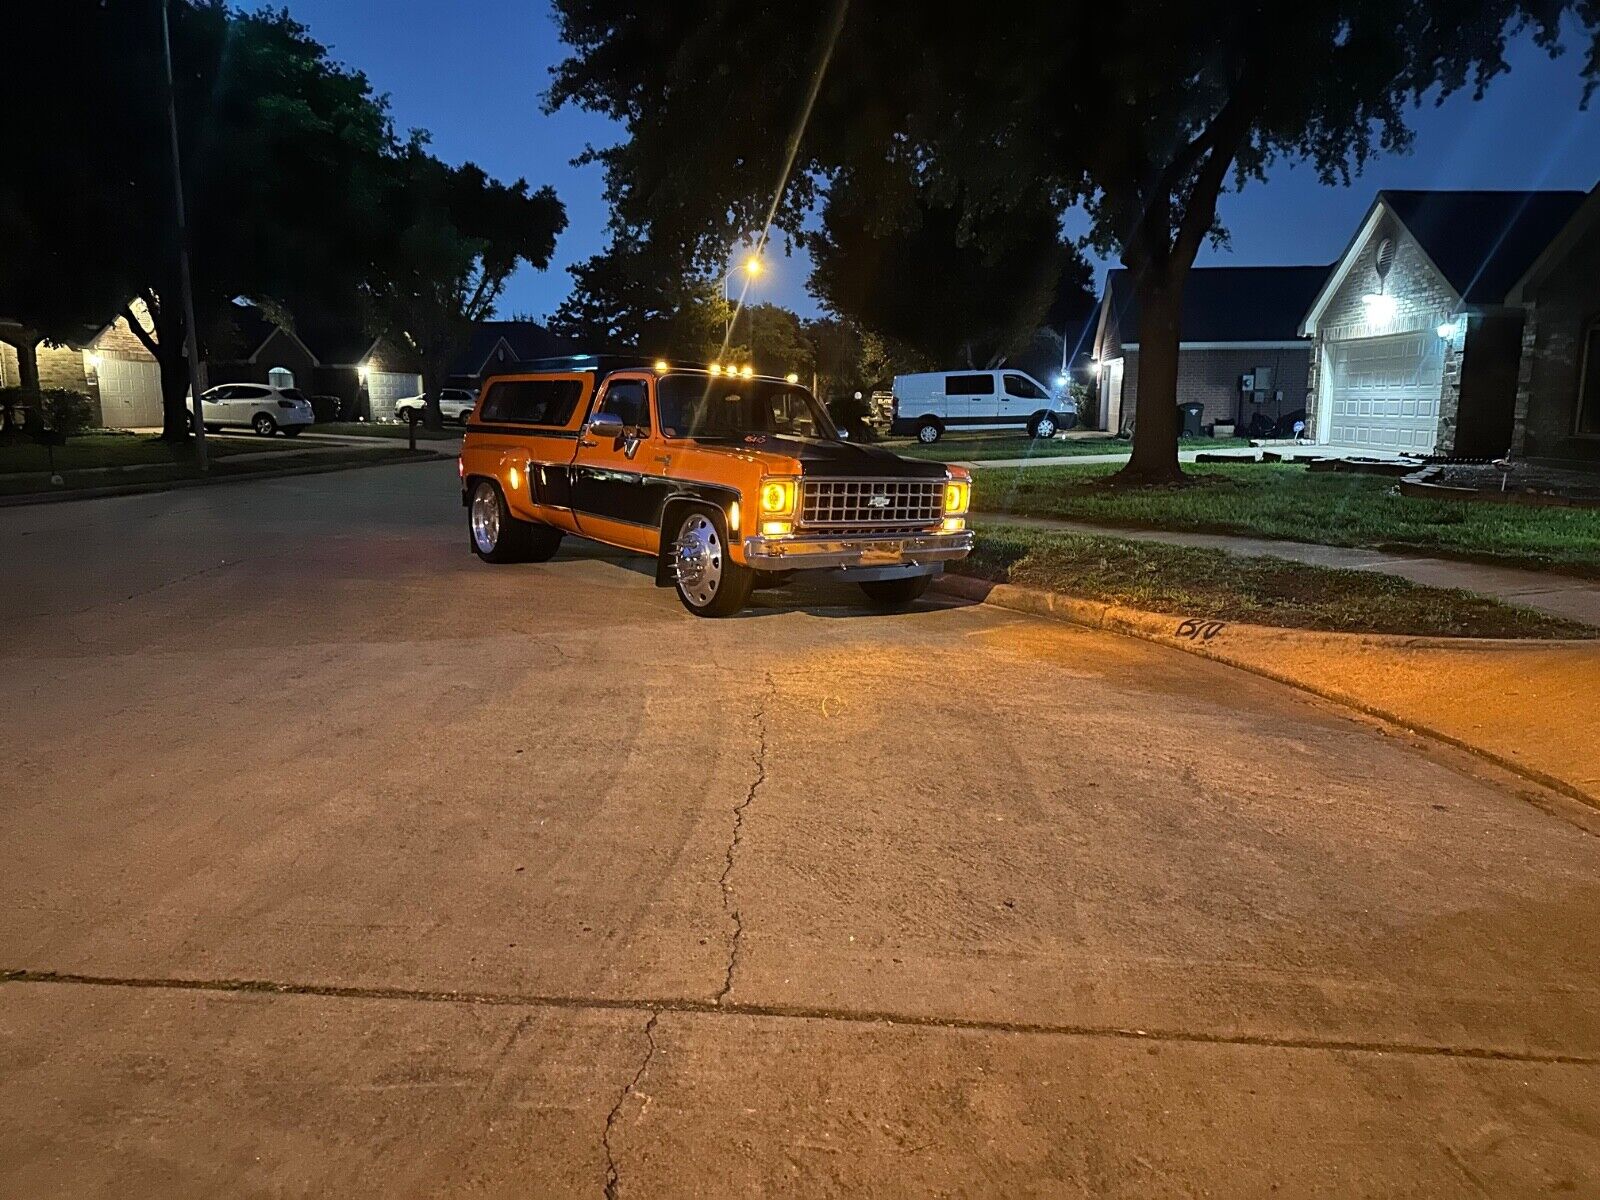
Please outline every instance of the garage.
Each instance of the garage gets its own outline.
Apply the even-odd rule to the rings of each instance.
[[[1334,445],[1426,454],[1433,452],[1438,431],[1445,356],[1445,342],[1432,331],[1331,343],[1329,347],[1328,428],[1324,440]]]
[[[367,377],[370,419],[377,421],[393,420],[396,400],[421,393],[421,377],[417,373],[373,371]]]
[[[104,355],[98,365],[98,376],[102,424],[108,428],[160,427],[163,422],[162,390],[159,364],[153,361],[118,358]]]

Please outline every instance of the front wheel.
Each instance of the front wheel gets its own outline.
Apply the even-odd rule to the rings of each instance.
[[[277,431],[277,424],[271,416],[261,412],[254,417],[251,424],[254,431],[258,436],[269,437]]]
[[[861,582],[859,585],[871,606],[883,611],[894,611],[908,607],[927,591],[933,579],[931,573],[903,578]]]
[[[678,520],[671,546],[671,572],[680,601],[694,615],[705,617],[726,617],[743,610],[755,584],[756,571],[732,561],[728,554],[726,526],[719,511],[696,508],[684,512]]]

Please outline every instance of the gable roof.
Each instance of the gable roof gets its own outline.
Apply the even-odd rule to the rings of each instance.
[[[1525,289],[1542,280],[1554,266],[1568,255],[1575,245],[1600,218],[1600,183],[1597,183],[1567,222],[1516,282],[1506,297],[1506,304],[1515,306],[1523,303]]]
[[[1328,275],[1330,266],[1325,265],[1192,268],[1185,281],[1180,318],[1180,343],[1252,343],[1297,341],[1299,320]],[[1114,319],[1122,345],[1138,345],[1139,310],[1130,271],[1119,267],[1108,274],[1096,338],[1096,354],[1100,352],[1110,320]]]
[[[1579,209],[1588,194],[1578,191],[1419,191],[1380,190],[1300,325],[1309,335],[1386,215],[1394,219],[1415,239],[1422,252],[1455,293],[1460,304],[1498,306],[1508,303],[1508,294]]]
[[[1588,195],[1581,191],[1413,191],[1383,190],[1378,196],[1413,236],[1465,304],[1503,305],[1507,294],[1572,217]]]
[[[453,361],[450,370],[451,375],[474,376],[483,374],[486,370],[513,362],[555,356],[570,351],[571,347],[539,323],[525,320],[478,321],[464,351]]]

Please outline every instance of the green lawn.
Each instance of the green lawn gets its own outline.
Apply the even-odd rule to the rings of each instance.
[[[342,448],[332,452],[314,453],[307,443],[272,438],[273,447],[283,452],[266,458],[230,461],[246,444],[216,457],[208,477],[216,479],[302,469],[306,467],[333,468],[394,459],[410,459],[412,455],[405,445]],[[168,483],[201,477],[192,456],[155,461],[166,465],[137,472],[110,475],[63,472],[64,486],[53,486],[45,474],[0,474],[0,496],[25,495],[45,493],[67,494],[79,490],[137,484]],[[212,443],[209,449],[221,450],[220,444]]]
[[[992,525],[976,531],[976,549],[968,559],[948,565],[952,571],[981,578],[1038,587],[1079,597],[1180,616],[1319,630],[1430,636],[1577,638],[1596,636],[1589,627],[1461,591],[1420,586],[1385,574],[1332,569],[1273,559],[1239,556],[1214,550]]]
[[[1413,499],[1398,495],[1393,478],[1332,472],[1312,473],[1300,466],[1269,464],[1208,464],[1189,469],[1193,483],[1182,487],[1110,488],[1103,482],[1117,467],[1097,465],[988,470],[976,477],[973,503],[976,511],[1066,518],[1115,526],[1244,534],[1333,545],[1403,550],[1600,577],[1600,510]]]
[[[405,439],[409,436],[408,424],[399,423],[366,422],[329,422],[318,423],[311,427],[310,432],[332,434],[396,438]],[[431,431],[419,424],[417,430],[417,440],[460,439],[463,431],[460,425],[450,423],[441,431]]]
[[[84,469],[155,464],[191,464],[194,458],[192,445],[167,443],[154,436],[104,432],[83,434],[69,439],[65,445],[54,448],[54,468],[62,474]],[[25,439],[0,443],[0,474],[50,470],[51,455],[47,448]],[[291,439],[247,437],[228,438],[213,436],[207,440],[208,453],[218,458],[241,453],[290,449],[294,444]]]
[[[1128,440],[1108,437],[1061,438],[1039,441],[1015,432],[992,434],[950,434],[932,446],[924,446],[912,440],[892,439],[882,444],[903,456],[940,462],[989,460],[1015,458],[1126,454],[1131,451]],[[1185,438],[1179,443],[1184,450],[1232,449],[1249,447],[1249,440],[1242,438]]]

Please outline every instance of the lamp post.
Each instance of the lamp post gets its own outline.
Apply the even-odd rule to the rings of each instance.
[[[734,319],[734,313],[731,307],[732,300],[729,290],[729,282],[734,275],[742,271],[752,280],[763,273],[764,266],[758,254],[752,253],[743,263],[725,273],[722,280],[725,304],[730,306],[727,318],[725,332],[725,347],[731,344]]]
[[[162,0],[161,6],[164,62],[174,195],[174,210],[179,254],[180,282],[186,325],[186,352],[194,410],[193,426],[197,463],[202,473],[208,471],[208,465],[203,412],[204,369],[199,356],[189,252],[189,234],[186,220],[171,48],[168,0]]]

